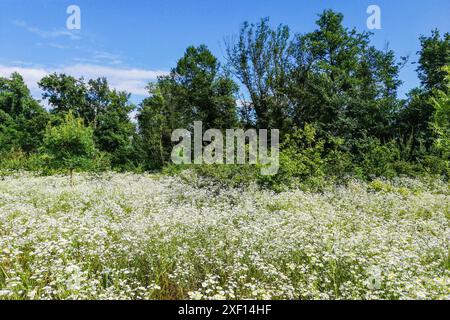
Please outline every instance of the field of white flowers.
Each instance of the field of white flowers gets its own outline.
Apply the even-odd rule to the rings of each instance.
[[[238,189],[222,188],[198,179],[188,172],[184,178],[153,175],[110,174],[99,177],[78,174],[73,187],[64,176],[38,177],[28,174],[19,174],[3,177],[0,181],[0,299],[245,299],[450,299],[450,195],[448,183],[437,180],[423,181],[401,178],[390,182],[376,181],[369,184],[354,181],[343,187],[334,187],[318,194],[294,190],[277,194],[255,188]]]

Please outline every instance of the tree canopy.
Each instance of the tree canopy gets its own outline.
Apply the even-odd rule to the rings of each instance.
[[[237,37],[226,43],[226,54],[223,65],[205,45],[189,46],[168,74],[147,85],[148,95],[138,107],[130,102],[130,94],[111,88],[106,78],[86,79],[56,73],[45,76],[39,83],[48,109],[32,97],[22,77],[16,73],[7,78],[0,78],[0,153],[7,154],[18,150],[31,155],[45,151],[70,169],[76,167],[69,159],[83,159],[96,150],[106,155],[115,170],[159,169],[169,164],[172,147],[171,133],[180,128],[191,130],[195,121],[202,121],[204,128],[224,130],[234,128],[257,129],[280,129],[283,141],[282,158],[286,166],[281,172],[300,172],[304,178],[306,168],[312,172],[352,173],[365,176],[409,172],[433,167],[435,172],[441,173],[442,163],[448,163],[448,114],[448,69],[450,65],[450,35],[436,30],[419,38],[420,49],[418,53],[417,70],[420,86],[411,90],[406,99],[399,99],[397,91],[402,83],[399,76],[401,68],[409,62],[406,57],[398,57],[389,47],[377,48],[371,42],[372,34],[345,27],[343,14],[326,9],[317,19],[315,29],[306,33],[294,33],[287,25],[272,26],[268,17],[256,23],[243,22]],[[314,132],[307,144],[298,142]],[[53,129],[45,131],[48,124]]]

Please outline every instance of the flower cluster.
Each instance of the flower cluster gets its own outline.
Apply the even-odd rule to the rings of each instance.
[[[183,178],[144,174],[139,175],[110,173],[100,177],[77,175],[73,186],[65,176],[39,177],[28,174],[6,175],[0,183],[0,299],[299,299],[450,299],[450,192],[448,184],[440,180],[424,181],[403,178],[392,181],[353,182],[318,193],[311,193],[298,190],[276,193],[256,188],[224,188],[208,182],[192,183],[196,179],[188,171]]]

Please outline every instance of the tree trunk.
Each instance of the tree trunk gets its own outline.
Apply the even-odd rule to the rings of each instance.
[[[70,172],[70,184],[73,188],[74,185],[73,180],[73,170],[71,167]]]

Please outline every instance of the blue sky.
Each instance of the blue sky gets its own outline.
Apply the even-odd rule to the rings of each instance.
[[[222,61],[224,56],[224,38],[237,34],[242,21],[256,22],[263,17],[270,17],[274,26],[280,23],[288,24],[293,32],[304,33],[314,30],[318,14],[328,7],[341,12],[345,15],[344,25],[366,31],[367,7],[373,3],[381,8],[382,30],[374,30],[373,43],[382,50],[387,43],[399,56],[410,55],[410,62],[417,61],[416,53],[420,47],[418,39],[421,34],[429,35],[432,29],[437,28],[444,32],[450,30],[450,1],[446,0],[389,0],[269,0],[69,0],[0,0],[0,76],[8,76],[13,70],[22,73],[35,96],[41,95],[35,83],[45,74],[55,71],[88,77],[107,76],[113,86],[131,92],[135,102],[139,102],[145,94],[145,84],[171,69],[188,45],[206,44]],[[81,8],[81,31],[70,31],[66,29],[67,7],[73,4]],[[410,64],[402,70],[401,77],[404,83],[400,91],[401,96],[418,83],[414,65]]]

